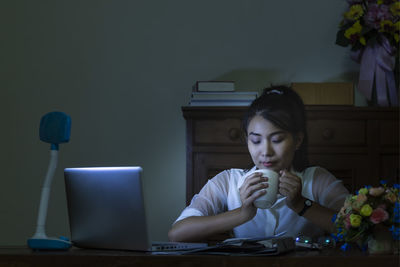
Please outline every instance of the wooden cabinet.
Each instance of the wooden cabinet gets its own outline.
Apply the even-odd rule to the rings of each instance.
[[[352,192],[365,185],[378,185],[380,179],[385,179],[390,183],[399,182],[399,108],[382,108],[335,106],[306,106],[308,135],[309,139],[309,158],[311,165],[318,165],[327,169],[344,182],[345,186]],[[188,204],[194,194],[198,193],[205,183],[219,172],[231,168],[248,168],[253,166],[241,129],[241,120],[246,107],[182,107],[183,115],[186,121],[187,175],[187,182],[186,199]]]

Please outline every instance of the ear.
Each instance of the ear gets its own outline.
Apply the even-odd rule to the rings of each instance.
[[[302,132],[298,132],[295,137],[296,147],[295,145],[296,149],[297,151],[300,147],[304,139],[304,133]]]

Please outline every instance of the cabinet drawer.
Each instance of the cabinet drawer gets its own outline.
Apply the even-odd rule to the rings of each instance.
[[[310,154],[309,159],[311,166],[318,166],[322,167],[326,169],[330,172],[338,179],[342,181],[344,185],[350,192],[350,193],[354,193],[356,189],[366,185],[373,185],[378,183],[379,179],[375,177],[371,174],[371,170],[373,166],[368,165],[368,155],[359,155],[337,154],[332,155],[320,154]]]
[[[241,130],[241,119],[222,119],[220,120],[199,120],[194,122],[194,144],[223,145],[241,145],[245,144],[244,140],[244,136]]]
[[[308,125],[309,144],[312,146],[342,145],[359,146],[365,146],[367,141],[366,136],[366,122],[362,120],[309,120]],[[222,119],[220,120],[199,120],[194,122],[194,144],[207,144],[211,145],[215,144],[220,145],[245,145],[244,136],[241,129],[241,119]],[[391,125],[385,126],[390,127]]]
[[[308,124],[309,146],[335,146],[337,145],[342,146],[367,146],[366,121],[362,120],[308,120]]]
[[[251,158],[248,153],[211,153],[194,153],[193,158],[194,167],[193,172],[193,180],[187,180],[186,184],[187,188],[186,195],[187,193],[187,204],[189,204],[194,194],[197,194],[206,183],[210,179],[219,173],[225,170],[233,168],[248,169],[252,168],[254,166],[252,162]]]
[[[399,125],[398,121],[390,120],[386,120],[388,121],[381,121],[380,124],[380,144],[383,145],[389,145],[398,146],[399,144]]]

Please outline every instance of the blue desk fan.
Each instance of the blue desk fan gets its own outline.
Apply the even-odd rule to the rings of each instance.
[[[39,135],[41,141],[51,144],[50,155],[50,160],[45,180],[42,187],[40,203],[37,221],[36,233],[31,238],[27,240],[28,247],[35,250],[68,250],[71,246],[71,242],[66,237],[47,237],[45,230],[45,225],[49,200],[51,185],[57,165],[59,144],[68,142],[70,137],[71,121],[70,117],[66,114],[62,112],[50,112],[42,117],[40,123]]]

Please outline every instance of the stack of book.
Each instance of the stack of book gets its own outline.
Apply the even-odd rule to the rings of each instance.
[[[193,87],[193,91],[191,97],[190,106],[249,106],[253,100],[257,98],[257,92],[235,92],[234,82],[228,81],[198,81]]]

